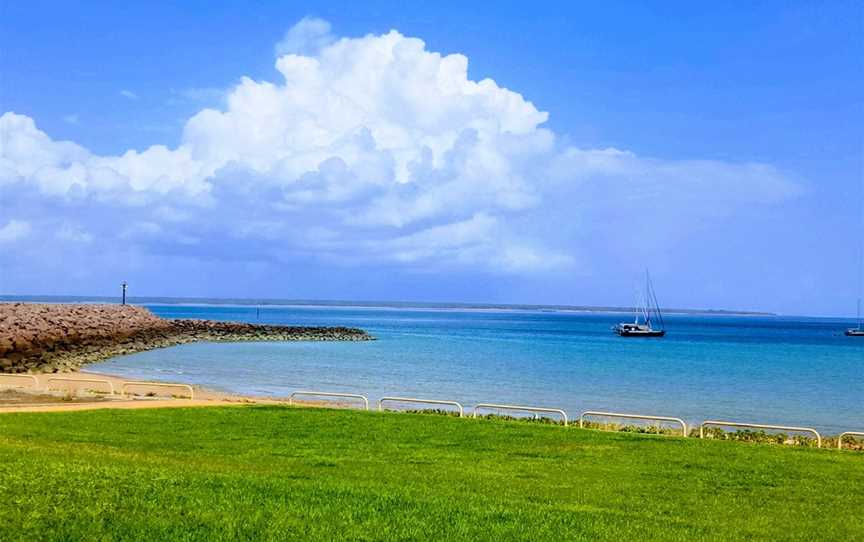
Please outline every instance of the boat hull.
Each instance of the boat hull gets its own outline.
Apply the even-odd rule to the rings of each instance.
[[[845,335],[848,336],[864,337],[864,329],[849,329],[845,331]]]
[[[667,331],[663,330],[638,330],[616,329],[615,331],[619,336],[624,337],[631,337],[654,338],[664,337]]]

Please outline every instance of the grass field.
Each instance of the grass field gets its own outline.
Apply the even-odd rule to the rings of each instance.
[[[276,407],[226,407],[216,408],[0,414],[0,540],[222,540],[507,540],[786,539],[864,540],[864,453],[602,432],[520,422],[469,420],[440,416]]]

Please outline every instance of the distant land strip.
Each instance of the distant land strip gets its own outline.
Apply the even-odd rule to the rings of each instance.
[[[384,308],[445,310],[449,309],[472,310],[495,310],[608,313],[631,313],[635,311],[635,307],[557,305],[512,304],[441,302],[362,301],[318,300],[304,300],[269,298],[213,298],[191,297],[155,297],[144,296],[128,298],[130,303],[141,305],[197,305],[274,306]],[[106,296],[44,296],[0,295],[0,301],[35,303],[116,303],[119,298]],[[778,316],[772,312],[719,309],[702,309],[668,308],[663,307],[662,312],[669,314],[692,315],[756,316]]]
[[[361,329],[342,327],[308,327],[254,324],[190,319],[164,319],[156,316],[145,308],[131,305],[66,304],[18,303],[0,303],[0,373],[45,372],[60,372],[78,369],[83,365],[104,360],[116,356],[197,341],[237,342],[242,341],[357,341],[372,340],[371,336]]]

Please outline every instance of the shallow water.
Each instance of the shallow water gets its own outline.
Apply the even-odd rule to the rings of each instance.
[[[864,339],[844,337],[841,332],[850,323],[817,318],[667,316],[668,336],[662,339],[627,339],[614,336],[609,327],[627,316],[563,312],[441,310],[393,308],[306,307],[256,307],[151,305],[150,309],[160,316],[303,325],[338,325],[363,327],[379,340],[355,343],[198,343],[118,357],[87,369],[140,379],[173,380],[247,394],[283,396],[300,389],[363,393],[373,400],[386,394],[457,400],[468,406],[482,401],[564,408],[572,417],[584,410],[607,410],[677,416],[691,422],[713,419],[812,426],[831,433],[864,429]]]

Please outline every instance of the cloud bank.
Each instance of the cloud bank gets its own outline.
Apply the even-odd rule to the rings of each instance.
[[[29,117],[7,111],[0,118],[0,198],[8,203],[0,213],[0,240],[6,248],[40,239],[44,246],[88,246],[97,253],[116,246],[137,247],[143,254],[177,256],[213,262],[242,259],[282,266],[297,262],[344,266],[385,264],[421,271],[456,268],[506,274],[568,273],[587,267],[591,247],[604,243],[637,244],[641,250],[661,250],[704,226],[724,223],[742,212],[763,208],[799,194],[800,186],[770,165],[699,160],[659,160],[620,149],[580,149],[543,126],[549,116],[520,94],[489,79],[471,80],[466,55],[429,52],[422,40],[393,32],[356,38],[335,38],[327,21],[304,18],[276,45],[278,82],[243,79],[225,92],[225,107],[201,110],[186,121],[179,147],[158,146],[102,157],[73,142],[53,140]]]

